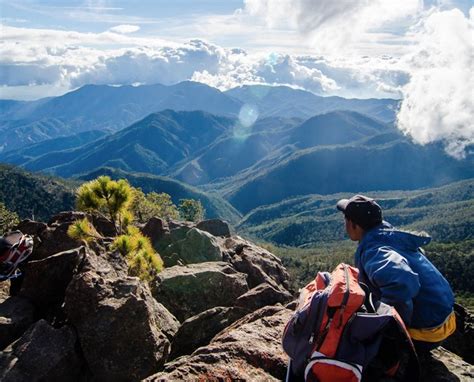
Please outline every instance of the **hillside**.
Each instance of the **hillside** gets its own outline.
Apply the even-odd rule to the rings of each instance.
[[[74,182],[30,173],[9,165],[0,164],[0,199],[10,211],[16,212],[22,219],[27,218],[33,218],[47,220],[53,215],[62,211],[73,209],[75,200],[74,189],[78,184]]]
[[[103,166],[108,166],[122,169],[128,171],[147,172],[153,174],[164,174],[168,167],[190,156],[207,145],[223,134],[231,127],[233,120],[208,114],[200,111],[192,112],[176,112],[169,110],[155,113],[132,125],[115,133],[106,136],[98,140],[74,149],[47,153],[22,164],[25,168],[34,171],[45,171],[58,175],[68,177],[79,173],[92,171],[96,168]]]
[[[128,86],[117,87],[102,85],[87,85],[62,96],[29,102],[23,101],[0,101],[0,113],[1,117],[0,132],[3,132],[0,144],[3,152],[23,146],[27,143],[33,143],[90,130],[117,131],[128,126],[152,113],[168,109],[189,111],[202,110],[218,115],[237,115],[240,108],[241,103],[216,89],[200,83],[187,81],[171,86],[160,85]],[[29,132],[28,138],[25,142],[25,135]]]
[[[432,236],[434,240],[448,242],[474,239],[474,180],[471,179],[453,183],[443,187],[410,191],[367,192],[367,194],[379,201],[384,211],[384,218],[394,225],[413,230],[425,230]],[[278,203],[257,208],[253,210],[243,218],[237,229],[247,235],[282,245],[295,246],[308,246],[340,241],[345,238],[342,215],[336,210],[335,205],[339,199],[348,197],[352,193],[340,193],[328,195],[310,195],[288,199]]]
[[[306,150],[297,151],[282,160],[276,160],[263,169],[256,169],[228,182],[218,185],[222,193],[231,204],[244,214],[259,206],[276,203],[291,197],[313,194],[330,194],[343,191],[351,193],[378,190],[406,190],[438,186],[462,179],[474,177],[474,155],[460,161],[446,155],[441,147],[434,145],[418,146],[402,138],[383,144],[371,145],[366,141],[346,145],[314,147]]]
[[[256,107],[262,117],[277,116],[297,117],[306,119],[315,115],[338,110],[344,110],[353,111],[368,115],[385,122],[390,122],[395,120],[395,115],[398,108],[399,101],[392,99],[347,99],[339,97],[324,97],[318,96],[310,92],[285,86],[245,85],[226,91],[225,94]]]

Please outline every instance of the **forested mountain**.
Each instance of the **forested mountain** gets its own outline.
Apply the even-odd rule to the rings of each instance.
[[[397,226],[418,231],[425,230],[437,241],[458,241],[474,239],[474,179],[469,179],[437,188],[424,189],[412,191],[371,191],[366,194],[378,200],[384,211],[384,219]],[[326,244],[342,240],[346,237],[342,215],[335,207],[338,199],[351,197],[353,193],[338,193],[329,195],[310,195],[291,198],[275,204],[260,207],[253,210],[244,217],[237,228],[244,233],[265,240],[281,244],[293,246],[309,246]]]
[[[249,85],[245,85],[226,91],[225,93],[245,103],[255,106],[262,117],[279,116],[297,117],[306,119],[315,115],[338,110],[344,110],[355,111],[386,122],[394,121],[399,102],[400,101],[392,99],[347,99],[339,97],[322,97],[306,91],[283,86]]]
[[[168,110],[154,113],[122,130],[94,139],[94,133],[49,141],[0,155],[0,160],[10,161],[32,171],[42,171],[65,177],[91,172],[100,167],[111,167],[129,172],[138,172],[171,177],[204,190],[219,193],[243,214],[260,206],[279,202],[285,199],[301,195],[400,189],[405,190],[438,186],[474,176],[474,155],[468,155],[464,160],[457,160],[447,155],[440,145],[417,146],[392,126],[356,112],[336,111],[312,117],[305,121],[295,118],[272,117],[260,119],[250,126],[243,125],[238,118],[217,116],[202,111],[182,112]],[[78,147],[80,140],[90,140],[87,144]],[[53,151],[62,146],[72,147],[65,150]]]
[[[0,101],[0,114],[1,118],[0,129],[1,134],[0,145],[4,151],[23,146],[28,143],[32,143],[89,130],[117,131],[128,126],[152,113],[168,109],[179,110],[202,110],[218,115],[237,115],[240,109],[241,102],[226,95],[216,89],[200,83],[187,81],[171,86],[167,86],[158,84],[145,86],[123,86],[117,87],[102,85],[87,85],[62,96],[32,102],[18,101]]]
[[[287,87],[247,86],[224,92],[201,83],[186,81],[170,86],[161,85],[125,86],[87,85],[62,96],[47,98],[35,101],[22,101],[0,100],[0,152],[14,149],[45,140],[70,135],[89,130],[116,131],[126,127],[153,113],[169,109],[177,111],[188,111],[201,110],[217,115],[238,116],[244,104],[256,106],[260,117],[296,117],[305,119],[318,114],[336,110],[350,110],[360,112],[384,121],[392,121],[399,101],[387,99],[349,100],[337,97],[319,97],[309,92],[292,89]]]
[[[47,220],[53,215],[62,211],[74,209],[74,203],[75,199],[74,190],[78,183],[36,174],[33,174],[12,166],[0,164],[0,199],[10,211],[16,212],[20,218],[32,218],[40,220]]]

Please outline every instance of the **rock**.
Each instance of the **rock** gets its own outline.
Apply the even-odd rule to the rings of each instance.
[[[210,219],[199,222],[195,227],[201,230],[205,231],[215,236],[230,237],[231,235],[230,227],[228,223],[219,219]]]
[[[92,223],[95,228],[99,234],[105,237],[112,237],[117,235],[117,230],[114,224],[110,221],[102,216],[92,215]]]
[[[165,370],[150,377],[144,381],[176,381],[180,380],[223,381],[241,380],[246,381],[280,381],[285,379],[286,365],[288,359],[281,346],[281,337],[284,326],[291,316],[292,312],[280,306],[274,306],[265,308],[246,316],[221,332],[213,339],[209,345],[197,349],[192,355],[181,357],[165,365]]]
[[[152,217],[145,225],[141,230],[144,236],[146,236],[150,239],[152,244],[159,252],[171,243],[170,235],[170,231],[168,225],[165,220],[156,217]],[[166,237],[168,240],[164,243]]]
[[[225,260],[229,261],[238,271],[248,274],[248,283],[251,288],[255,287],[260,284],[265,282],[272,285],[277,288],[282,285],[285,289],[289,289],[289,274],[283,266],[280,259],[268,251],[253,244],[237,236],[225,240],[224,244]]]
[[[48,222],[48,226],[56,226],[60,225],[64,223],[72,223],[76,221],[76,220],[80,220],[86,218],[90,218],[90,215],[84,212],[76,211],[64,211],[66,212],[61,212],[57,214],[50,218]]]
[[[170,360],[182,355],[191,353],[200,346],[207,345],[214,336],[222,330],[250,312],[246,309],[237,307],[216,307],[205,311],[184,321],[180,327],[172,344],[172,351],[170,356]]]
[[[67,231],[72,222],[65,222],[63,223],[59,223],[42,231],[39,237],[40,242],[34,249],[32,254],[29,260],[40,260],[57,253],[67,251],[79,247],[82,243],[67,236]]]
[[[108,269],[105,277],[94,270],[90,270],[75,276],[66,290],[65,309],[68,318],[77,330],[81,347],[94,380],[115,381],[139,380],[157,371],[165,362],[170,350],[170,341],[176,332],[179,324],[168,311],[154,300],[147,286],[136,278],[128,277],[121,278],[113,277],[114,272]]]
[[[28,219],[26,219],[22,221],[15,227],[15,230],[19,230],[24,234],[35,236],[39,236],[46,228],[47,230],[47,224],[43,222],[39,222]]]
[[[238,272],[227,263],[223,262],[209,262],[205,263],[193,264],[185,266],[176,266],[166,269],[160,273],[151,285],[153,295],[157,301],[161,303],[177,318],[182,322],[188,318],[211,308],[218,306],[232,306],[236,298],[248,291],[248,286],[246,280],[246,275]]]
[[[1,303],[0,304],[0,350],[6,347],[21,336],[24,332],[34,321],[35,310],[32,304],[26,299],[19,297],[10,297]]]
[[[282,303],[283,304],[288,302],[292,299],[292,295],[287,291],[283,289],[278,288],[278,289],[267,283],[263,283],[250,290],[246,293],[242,295],[236,300],[235,305],[236,306],[242,307],[250,311],[254,311],[265,306],[270,305],[274,305],[278,303]]]
[[[38,308],[44,309],[54,306],[61,305],[64,300],[65,291],[74,274],[78,271],[79,267],[86,257],[86,249],[84,246],[67,251],[58,253],[41,260],[37,260],[29,261],[26,267],[24,278],[19,295],[28,299]]]
[[[432,357],[427,358],[422,360],[421,365],[421,382],[465,382],[474,380],[474,366],[464,361],[458,356],[441,347],[432,351]]]
[[[40,320],[35,324],[20,338],[0,353],[0,380],[4,382],[23,381],[78,381],[81,373],[82,362],[75,349],[76,340],[76,336],[74,332],[70,327],[65,326],[57,330],[51,326],[44,320]]]
[[[217,239],[209,233],[202,231],[196,228],[192,228],[186,232],[184,239],[178,241],[171,244],[160,253],[166,267],[170,267],[179,264],[183,265],[213,261],[222,261],[222,253]]]
[[[443,347],[460,356],[466,361],[474,365],[474,315],[458,304],[455,304],[454,308],[456,315],[456,332],[443,342]]]

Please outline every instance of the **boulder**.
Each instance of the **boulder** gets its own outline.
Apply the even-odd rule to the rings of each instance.
[[[248,286],[246,280],[246,275],[238,272],[226,262],[209,262],[205,263],[192,264],[185,266],[175,266],[167,268],[158,275],[151,285],[153,295],[155,299],[164,305],[181,322],[197,314],[214,307],[219,306],[232,306],[237,298],[248,291]]]
[[[84,246],[55,254],[41,260],[37,260],[29,261],[26,267],[24,277],[19,295],[28,299],[38,308],[42,309],[54,306],[61,305],[64,300],[65,291],[74,274],[77,273],[79,268],[86,256],[86,249]]]
[[[207,345],[214,336],[227,327],[250,312],[246,309],[237,307],[216,307],[205,311],[184,321],[180,327],[172,344],[172,351],[170,357],[172,359],[185,354],[190,354],[196,349],[201,346]]]
[[[421,362],[421,382],[455,382],[474,381],[474,366],[466,362],[460,357],[441,347],[431,351],[432,357],[424,358]]]
[[[47,224],[43,222],[39,222],[28,219],[26,219],[22,221],[15,227],[15,230],[19,230],[24,234],[35,236],[39,236],[46,228],[47,230]]]
[[[31,381],[79,381],[81,376],[82,362],[76,351],[76,336],[74,332],[70,327],[65,326],[57,330],[51,326],[44,320],[40,320],[27,330],[22,337],[13,343],[0,353],[0,380],[4,382]]]
[[[67,231],[72,222],[62,222],[64,223],[59,223],[42,231],[39,237],[39,243],[35,246],[32,254],[30,258],[32,260],[41,260],[54,254],[76,248],[80,246],[82,242],[71,238],[67,235]]]
[[[289,274],[283,266],[280,259],[268,251],[249,242],[237,236],[234,236],[225,240],[223,245],[224,259],[229,262],[240,272],[248,274],[248,285],[252,288],[262,283],[267,283],[272,285],[277,288],[281,286],[287,290],[289,287]]]
[[[208,346],[201,347],[189,356],[183,356],[165,365],[165,370],[150,377],[144,381],[176,381],[180,380],[225,381],[229,380],[256,381],[280,381],[285,379],[286,366],[288,359],[281,346],[281,337],[284,326],[291,316],[292,312],[280,306],[275,306],[264,308],[242,318],[218,334]]]
[[[179,323],[165,308],[154,300],[147,286],[136,278],[128,277],[118,278],[113,275],[114,271],[109,268],[108,271],[100,273],[90,270],[75,276],[66,290],[65,309],[69,321],[76,328],[84,355],[94,380],[113,380],[122,381],[139,380],[159,370],[165,362],[170,350],[170,342],[177,330]]]
[[[183,265],[213,261],[222,261],[222,255],[218,240],[215,237],[208,233],[195,228],[192,228],[187,231],[184,238],[172,243],[165,249],[160,252],[162,258],[166,267],[170,267],[179,264]]]
[[[142,233],[150,239],[152,244],[158,252],[159,252],[171,243],[170,235],[170,231],[168,225],[165,220],[156,217],[152,217],[141,229]]]
[[[117,235],[117,230],[114,224],[109,220],[101,216],[93,215],[92,214],[91,220],[92,218],[92,223],[95,228],[99,234],[105,237],[112,237]]]
[[[244,308],[250,311],[254,311],[265,306],[270,305],[274,305],[278,303],[284,304],[288,302],[292,299],[292,295],[286,290],[282,288],[277,288],[267,283],[263,283],[252,289],[246,293],[242,295],[236,300],[235,305],[236,306]]]
[[[0,350],[3,349],[20,337],[25,331],[34,321],[35,310],[32,304],[26,299],[19,297],[9,297],[9,298],[0,303]]]
[[[229,237],[231,236],[231,232],[230,227],[228,223],[219,219],[210,219],[199,222],[195,227],[201,230],[208,232],[214,236]]]
[[[76,220],[80,220],[86,218],[90,218],[90,215],[84,212],[76,211],[65,211],[57,214],[50,218],[48,222],[48,226],[56,226],[60,225],[64,223],[72,223],[76,221]]]

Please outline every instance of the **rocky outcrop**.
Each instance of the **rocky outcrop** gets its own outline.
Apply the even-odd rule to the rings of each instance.
[[[73,275],[77,273],[80,266],[84,260],[86,255],[86,247],[80,247],[69,251],[61,252],[40,260],[29,261],[25,270],[25,275],[19,295],[26,298],[30,301],[39,309],[43,309],[57,306],[62,304],[67,286],[72,279]]]
[[[172,359],[185,354],[190,354],[196,349],[201,346],[207,345],[214,336],[227,327],[251,311],[237,307],[216,307],[205,311],[184,321],[181,325],[172,344],[172,351],[170,357]]]
[[[5,349],[0,352],[0,379],[8,381],[52,380],[91,381],[103,380],[132,381],[217,380],[281,381],[285,375],[287,358],[281,347],[281,335],[295,305],[288,290],[289,275],[278,258],[266,250],[237,236],[230,236],[230,229],[225,222],[214,220],[199,223],[168,221],[154,218],[139,229],[152,240],[154,247],[166,255],[168,264],[175,264],[157,275],[150,285],[128,275],[128,264],[119,253],[108,250],[112,238],[103,238],[84,247],[66,237],[67,228],[76,219],[86,217],[98,225],[103,236],[109,236],[115,228],[107,222],[83,213],[67,212],[58,215],[47,224],[30,221],[22,221],[22,229],[35,237],[35,250],[27,267],[18,297],[9,297],[8,283],[2,283],[0,290],[0,343]],[[472,358],[472,315],[458,308],[458,332],[445,342],[448,348],[463,356],[464,360],[444,349],[438,349],[426,362],[423,381],[463,381],[473,379],[472,366],[465,362]]]
[[[81,359],[76,350],[76,336],[73,330],[68,326],[64,326],[60,329],[56,329],[43,320],[41,320],[36,323],[19,339],[13,343],[0,353],[0,380],[4,382],[33,381],[79,381],[83,369]]]
[[[152,292],[155,299],[164,305],[181,322],[191,317],[208,309],[218,306],[232,306],[237,298],[248,291],[248,286],[246,280],[246,275],[238,272],[227,263],[223,262],[209,262],[182,266],[176,266],[166,269],[160,273],[152,284]]]
[[[230,227],[228,223],[219,219],[210,219],[199,222],[196,226],[199,230],[205,231],[216,237],[231,237],[231,231]]]
[[[174,266],[178,264],[182,265],[222,260],[222,254],[217,239],[209,233],[200,230],[196,228],[192,228],[187,231],[183,239],[177,241],[169,245],[160,253],[166,267]]]
[[[280,259],[268,251],[249,242],[237,236],[224,240],[223,246],[225,251],[224,259],[228,261],[240,272],[248,274],[248,285],[252,288],[262,283],[267,283],[276,287],[282,287],[288,290],[289,284],[289,276],[286,270],[283,266]]]
[[[284,379],[286,370],[287,358],[280,345],[282,329],[290,317],[291,311],[280,306],[275,306],[264,308],[246,316],[224,330],[215,337],[209,345],[198,349],[191,355],[182,357],[166,365],[164,371],[147,378],[146,381],[166,381],[203,380],[222,381],[226,380],[259,381],[280,381]]]
[[[236,300],[235,305],[246,309],[249,311],[254,311],[265,306],[272,305],[276,305],[278,302],[283,304],[290,301],[293,296],[288,291],[281,288],[276,288],[268,283],[263,283],[250,290],[246,293],[242,295]]]
[[[99,380],[139,380],[159,369],[164,363],[170,351],[170,342],[178,328],[178,323],[170,313],[153,299],[147,286],[143,284],[136,278],[127,277],[121,278],[111,276],[110,268],[106,278],[98,272],[87,270],[74,277],[66,290],[65,309],[68,319],[78,332],[79,341],[94,379]]]
[[[0,303],[0,350],[3,349],[22,335],[34,321],[35,310],[32,304],[24,298],[12,296]]]

